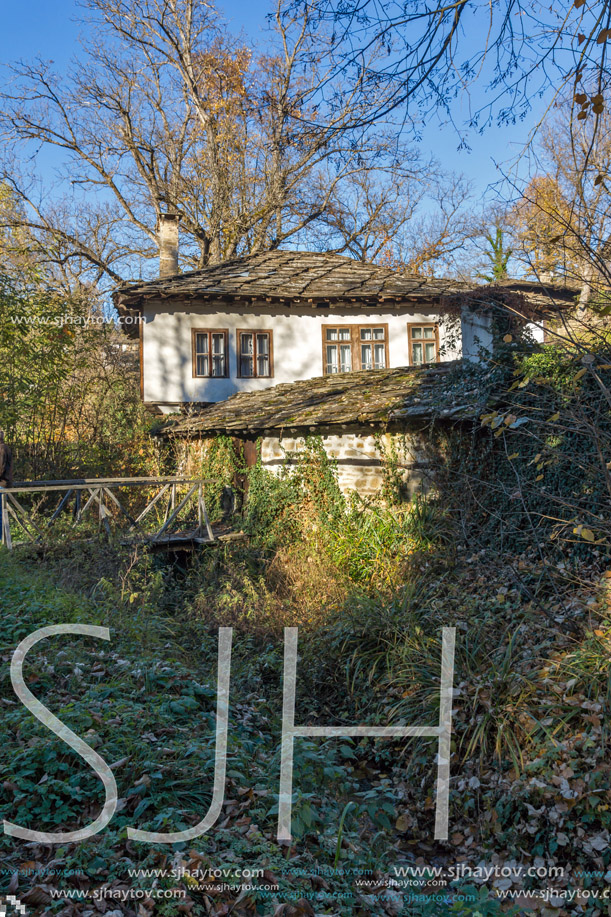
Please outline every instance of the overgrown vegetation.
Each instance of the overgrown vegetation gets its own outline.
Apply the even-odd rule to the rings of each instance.
[[[0,275],[0,362],[3,369],[0,379],[0,426],[14,450],[16,474],[19,480],[71,478],[77,476],[124,476],[154,474],[160,463],[158,449],[148,433],[151,421],[140,402],[137,383],[137,357],[126,338],[117,332],[112,321],[105,321],[85,291],[72,295],[65,295],[52,288],[46,278],[30,268]]]
[[[15,894],[36,917],[254,917],[370,917],[519,914],[611,914],[603,889],[611,881],[611,802],[609,750],[611,607],[611,387],[609,218],[611,214],[608,80],[609,5],[574,0],[569,16],[533,4],[487,4],[478,44],[479,2],[453,5],[279,2],[265,42],[256,52],[231,34],[213,6],[193,0],[82,0],[89,16],[74,66],[62,72],[43,59],[9,66],[0,114],[6,135],[23,147],[0,164],[0,422],[14,451],[17,480],[163,474],[200,478],[212,520],[237,538],[171,557],[121,545],[101,503],[79,531],[65,512],[43,544],[0,555],[0,701],[5,729],[0,750],[2,816],[15,824],[46,831],[74,829],[96,818],[104,798],[93,774],[17,702],[8,672],[16,644],[40,626],[73,622],[108,626],[111,644],[75,637],[46,640],[26,660],[27,687],[108,761],[117,779],[120,803],[109,827],[84,843],[48,845],[1,836],[0,895]],[[319,439],[311,438],[277,475],[247,464],[233,441],[161,445],[139,400],[136,353],[112,320],[109,293],[129,278],[153,276],[166,216],[181,223],[180,267],[196,269],[288,245],[340,252],[426,278],[447,274],[490,282],[448,298],[441,357],[455,353],[464,306],[490,317],[495,352],[446,374],[440,404],[427,406],[431,449],[445,460],[430,491],[409,501],[395,440],[377,437],[385,483],[377,499],[346,498]],[[531,133],[522,177],[479,218],[467,178],[447,172],[410,143],[440,105],[444,122],[458,123],[453,103],[476,78],[495,90],[487,111],[505,124],[522,119],[534,97],[553,88],[557,103]],[[299,626],[298,723],[435,725],[439,720],[440,629],[456,628],[449,839],[434,841],[436,746],[432,739],[297,739],[291,845],[276,842],[283,698],[283,627]],[[213,830],[185,845],[143,844],[127,838],[127,826],[167,832],[196,825],[210,805],[214,770],[217,647],[220,626],[234,628],[226,802]],[[162,526],[181,500],[173,486],[146,519]],[[524,324],[544,320],[552,346],[541,347],[523,333]],[[460,146],[487,118],[474,95]],[[543,282],[522,294],[503,282],[516,273]],[[32,492],[26,506],[47,517],[53,499]],[[184,527],[200,525],[201,504],[192,501],[179,520]],[[502,870],[456,879],[455,865]],[[533,890],[539,898],[503,899],[503,893]],[[380,309],[403,310],[401,302],[379,296]],[[204,871],[221,869],[220,889]],[[515,105],[497,106],[509,87]],[[245,885],[243,868],[261,873]],[[368,308],[358,295],[348,311]]]
[[[319,441],[313,439],[278,478],[257,465],[250,473],[249,498],[242,523],[250,541],[208,549],[183,567],[144,553],[129,555],[110,547],[104,558],[94,546],[50,549],[44,557],[2,558],[1,586],[6,604],[2,676],[12,742],[3,746],[3,807],[12,821],[49,830],[83,824],[95,817],[101,801],[97,780],[14,701],[8,681],[8,660],[17,641],[40,625],[75,620],[109,625],[113,643],[106,649],[79,638],[42,646],[29,663],[28,684],[53,710],[115,766],[122,804],[110,827],[92,840],[56,851],[35,844],[26,855],[40,871],[34,879],[18,875],[27,852],[10,839],[3,839],[6,861],[17,874],[19,894],[38,914],[54,913],[62,908],[50,899],[50,888],[150,887],[150,880],[128,875],[131,868],[184,866],[261,868],[277,890],[212,893],[205,883],[168,876],[158,882],[187,895],[180,901],[149,902],[155,913],[267,914],[300,898],[317,914],[474,914],[513,913],[496,895],[508,884],[447,881],[440,904],[432,879],[408,890],[388,883],[398,865],[472,863],[549,864],[565,870],[552,884],[562,889],[596,888],[607,866],[610,824],[607,773],[610,679],[608,641],[611,634],[606,548],[592,543],[586,558],[568,542],[543,575],[537,546],[504,543],[501,550],[474,545],[443,498],[422,497],[409,504],[344,498]],[[275,842],[282,693],[283,626],[299,624],[298,721],[322,724],[435,724],[438,714],[440,627],[457,627],[450,836],[448,843],[433,843],[435,751],[431,740],[297,740],[293,845],[288,854]],[[213,770],[216,649],[220,625],[235,627],[226,807],[214,831],[183,847],[135,844],[125,840],[125,826],[172,831],[199,821],[209,805]],[[58,856],[62,867],[83,872],[50,881],[42,869]],[[536,879],[515,879],[514,887],[540,888]],[[357,869],[365,869],[368,887],[354,880]],[[597,910],[583,901],[583,914]]]
[[[531,344],[526,346],[509,333],[492,362],[471,368],[465,378],[476,378],[481,390],[481,433],[468,440],[462,430],[450,447],[446,481],[460,481],[459,486],[447,487],[448,498],[458,495],[452,504],[465,532],[472,533],[479,543],[490,545],[494,540],[503,550],[536,545],[542,556],[556,545],[561,553],[597,544],[605,553],[611,544],[609,457],[611,453],[611,352],[606,334],[598,333],[544,348]]]

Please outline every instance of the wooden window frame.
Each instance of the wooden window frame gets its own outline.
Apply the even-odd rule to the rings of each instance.
[[[352,372],[369,371],[362,369],[360,347],[361,343],[368,343],[361,341],[360,336],[361,330],[369,330],[378,328],[382,328],[384,332],[385,369],[389,369],[389,327],[387,322],[380,322],[376,323],[357,324],[335,323],[321,324],[322,344],[322,359],[323,375],[342,375],[342,373],[335,374],[327,372],[326,344],[340,343],[336,342],[327,341],[326,336],[327,329],[350,329],[350,338],[352,362]],[[354,368],[358,365],[358,369]]]
[[[237,377],[247,379],[269,379],[274,378],[274,361],[273,338],[273,331],[270,329],[258,329],[242,328],[236,330],[236,349],[237,371]],[[256,364],[257,360],[256,347],[256,334],[267,334],[269,337],[269,375],[258,375]],[[241,357],[241,334],[250,334],[255,336],[253,355],[253,375],[246,376],[242,375]]]
[[[412,345],[413,341],[412,332],[413,328],[433,327],[435,331],[435,337],[434,337],[436,356],[436,363],[440,362],[439,323],[428,321],[414,322],[407,323],[408,349],[408,365],[411,366],[423,365],[424,366],[433,364],[427,363],[417,364],[413,362],[412,353]],[[431,339],[417,338],[416,341],[427,341],[430,343]]]
[[[222,328],[192,328],[192,377],[199,379],[214,379],[229,378],[230,374],[229,359],[229,330]],[[212,367],[212,341],[211,334],[223,334],[225,341],[225,371],[223,375],[212,375],[211,371]],[[205,375],[201,375],[197,373],[197,358],[196,343],[198,334],[208,334],[209,358],[209,373]]]

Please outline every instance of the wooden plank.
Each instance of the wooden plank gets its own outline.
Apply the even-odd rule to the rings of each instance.
[[[79,489],[75,493],[75,502],[73,514],[73,518],[77,523],[80,519],[81,513],[82,493]]]
[[[168,519],[170,514],[174,509],[176,501],[176,486],[173,484],[171,487],[171,492],[164,518],[164,524]]]
[[[204,500],[202,498],[202,509],[207,532],[209,541],[214,542],[215,540],[212,528],[210,524]]]
[[[0,493],[0,499],[2,502],[2,530],[0,533],[0,537],[2,544],[4,544],[8,550],[12,550],[12,543],[8,510],[8,501],[6,492]]]
[[[90,488],[90,496],[85,505],[79,512],[75,521],[73,527],[77,525],[85,514],[91,505],[94,501],[95,497],[95,491]]]
[[[10,492],[8,496],[9,508],[10,511],[14,507],[18,509],[23,517],[38,533],[41,538],[44,538],[44,533],[38,527],[31,517],[31,516],[21,505],[13,495]],[[14,512],[13,510],[13,515],[17,515]],[[19,520],[21,525],[21,520]]]
[[[66,493],[61,499],[49,522],[47,526],[47,531],[51,528],[61,513],[64,508],[67,504],[70,498],[74,491],[70,488]]]
[[[151,500],[140,514],[135,520],[133,525],[130,527],[130,531],[139,524],[167,491],[172,486],[169,484],[165,484],[159,493]]]
[[[109,488],[103,488],[103,492],[111,499],[120,511],[129,521],[132,525],[135,525],[135,521],[128,511],[124,509],[120,502],[112,492]]]
[[[16,482],[10,489],[0,488],[0,493],[49,492],[71,489],[76,490],[87,490],[93,487],[112,487],[161,485],[165,483],[170,483],[187,485],[196,483],[193,479],[166,477],[144,477],[142,478],[134,478],[82,479],[55,481]],[[211,480],[205,483],[212,483]]]
[[[200,485],[196,483],[189,491],[185,497],[164,523],[159,531],[154,535],[152,540],[155,541],[165,532],[184,507],[189,501]]]
[[[103,523],[108,536],[111,536],[110,526],[106,518],[109,514],[104,504],[103,497],[104,492],[102,488],[98,488],[92,495],[95,500],[98,504],[98,518],[99,522]]]
[[[202,521],[205,523],[209,541],[214,541],[214,535],[209,520],[205,504],[203,493],[203,485],[199,484],[198,501],[198,515],[199,521],[198,534],[203,535],[203,528]]]
[[[249,469],[256,465],[258,456],[257,443],[257,439],[250,439],[243,442],[243,451],[246,467]]]
[[[7,517],[12,515],[15,520],[31,543],[36,543],[36,539],[29,530],[25,520],[22,519],[15,509],[11,504],[7,504]]]

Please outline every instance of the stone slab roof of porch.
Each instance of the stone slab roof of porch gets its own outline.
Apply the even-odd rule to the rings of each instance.
[[[411,420],[433,419],[465,420],[477,417],[483,408],[481,392],[476,381],[470,377],[461,360],[424,367],[408,367],[337,374],[277,385],[257,392],[239,393],[213,405],[195,410],[190,416],[169,420],[161,429],[162,435],[199,436],[226,434],[244,438],[268,433],[314,433],[323,428],[337,428],[338,433],[347,426],[373,426],[379,429],[392,425],[403,425]]]

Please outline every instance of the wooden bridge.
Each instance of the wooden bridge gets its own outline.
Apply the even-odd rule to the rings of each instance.
[[[125,543],[139,542],[154,545],[207,544],[215,542],[204,499],[204,484],[211,482],[173,477],[142,477],[138,478],[116,478],[31,482],[17,482],[10,488],[0,488],[2,512],[1,541],[9,550],[19,544],[44,544],[48,542],[53,528],[61,522],[62,531],[88,528]]]

